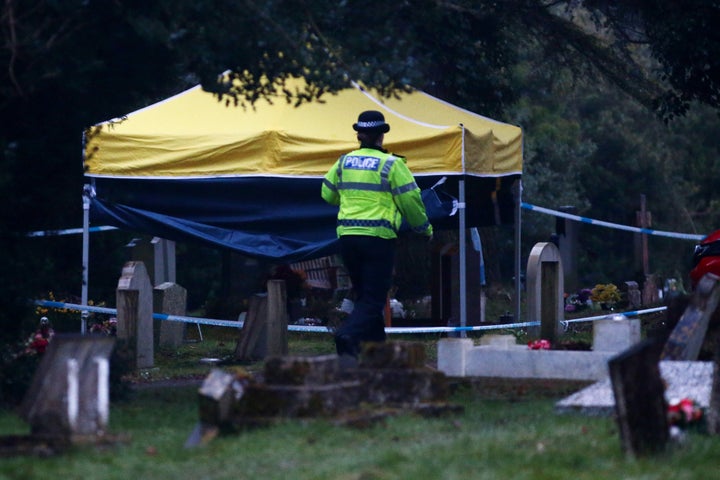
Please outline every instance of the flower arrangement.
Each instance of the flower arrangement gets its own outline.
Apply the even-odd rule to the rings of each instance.
[[[682,399],[669,402],[668,409],[668,421],[671,426],[683,427],[687,427],[695,425],[701,422],[704,416],[702,408],[698,406],[694,400],[687,398],[682,398]]]
[[[538,339],[540,340],[536,340],[528,342],[528,347],[532,350],[547,350],[551,349],[551,345],[549,341],[545,339]]]
[[[54,335],[54,331],[47,317],[41,317],[38,327],[30,336],[25,343],[24,349],[22,353],[25,355],[40,355],[44,353],[51,340]]]
[[[611,283],[606,284],[597,284],[591,291],[590,299],[594,302],[611,305],[621,300],[621,294],[617,286]]]
[[[49,308],[45,306],[39,305],[35,309],[35,313],[39,316],[46,318],[50,318],[58,330],[63,332],[75,330],[81,317],[80,312],[66,308]],[[97,332],[106,328],[101,326],[108,323],[107,314],[88,312],[87,316],[85,320],[90,332]],[[71,295],[67,296],[59,296],[50,290],[46,296],[51,302],[80,304],[80,299]],[[86,305],[90,306],[105,307],[105,301],[96,302],[89,298]]]
[[[117,336],[117,317],[110,317],[109,319],[102,321],[96,321],[91,325],[89,329],[90,333],[98,334],[102,334],[108,336]]]
[[[569,313],[579,311],[590,307],[592,303],[591,299],[590,299],[592,291],[588,288],[580,289],[577,293],[569,294],[565,294],[565,303],[564,310]]]

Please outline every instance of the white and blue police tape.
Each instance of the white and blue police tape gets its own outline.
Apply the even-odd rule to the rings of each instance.
[[[79,234],[83,233],[83,228],[74,228],[72,229],[49,230],[41,231],[30,232],[26,235],[29,237],[62,236],[63,235]],[[100,226],[96,227],[89,227],[89,233],[101,232],[102,231],[115,230],[119,229],[117,227],[109,226]]]
[[[663,231],[646,228],[635,227],[608,222],[602,221],[558,211],[536,206],[522,201],[521,206],[525,209],[578,221],[584,223],[612,228],[651,235],[682,239],[699,241],[705,238],[706,235],[690,234]]]
[[[385,327],[386,334],[444,333],[510,329],[539,326],[541,321],[530,321],[504,324],[480,325],[461,327]],[[165,314],[153,313],[153,319],[164,321],[171,321],[225,327],[242,328],[244,321],[223,320]],[[117,309],[111,308],[44,300],[35,300],[35,305],[52,308],[91,312],[112,315],[117,315]],[[566,330],[570,323],[585,322],[605,319],[609,320],[619,314],[630,317],[666,310],[667,307],[658,307],[649,309],[623,312],[616,312],[608,315],[594,316],[560,321]],[[288,325],[288,331],[311,332],[331,332],[332,328],[325,326],[299,325]]]
[[[614,320],[618,314],[627,318],[653,313],[659,312],[667,310],[666,305],[661,307],[657,307],[641,310],[622,312],[616,312],[609,314],[598,316],[593,316],[560,321],[566,331],[570,323],[575,323],[599,320]]]
[[[153,313],[153,318],[159,320],[163,320],[210,325],[219,326],[241,328],[244,322],[237,321],[221,320],[201,318],[155,313]],[[83,311],[113,315],[117,315],[117,309],[104,307],[100,307],[89,305],[84,305],[61,302],[42,300],[36,300],[35,304],[41,306],[52,308],[65,309],[79,311]]]
[[[525,322],[521,323],[494,325],[459,327],[386,327],[386,333],[393,334],[436,333],[472,331],[517,328],[539,325],[539,322]],[[164,314],[158,313],[153,313],[153,319],[164,321],[173,321],[206,325],[239,328],[245,323],[241,321],[221,320]],[[117,309],[111,308],[44,300],[35,300],[35,304],[43,307],[81,311],[112,315],[117,315]],[[288,331],[313,332],[330,332],[331,328],[324,326],[298,325],[288,325]]]

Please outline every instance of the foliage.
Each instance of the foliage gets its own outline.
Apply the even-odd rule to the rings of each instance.
[[[511,118],[527,131],[524,152],[523,199],[530,203],[555,209],[572,205],[575,214],[625,225],[636,225],[641,195],[646,195],[647,208],[652,214],[652,229],[694,233],[709,233],[715,229],[713,213],[717,208],[714,191],[710,184],[718,166],[714,159],[720,144],[710,139],[710,130],[718,124],[717,115],[707,109],[698,108],[667,126],[651,113],[602,81],[572,81],[567,73],[549,68],[531,69],[523,62],[514,71],[518,85],[547,85],[541,89],[523,88],[523,98],[512,110]],[[642,284],[645,279],[635,251],[636,235],[618,230],[580,223],[577,228],[580,241],[577,263],[581,283],[635,280]],[[663,276],[684,278],[693,246],[681,240],[649,236],[650,270]],[[523,216],[523,251],[528,252],[536,242],[547,240],[555,229],[555,218],[529,213]],[[536,53],[528,51],[526,55],[533,57]]]
[[[1,304],[1,336],[16,338],[33,308],[26,301],[35,293],[54,289],[72,291],[81,285],[80,244],[77,238],[24,238],[25,231],[75,227],[81,217],[82,165],[78,155],[83,129],[100,121],[123,115],[198,82],[247,108],[289,75],[303,74],[310,80],[308,92],[288,92],[293,103],[324,97],[354,78],[388,96],[410,84],[448,101],[490,116],[512,121],[509,110],[525,130],[525,189],[533,203],[549,206],[568,205],[605,220],[627,223],[627,212],[635,211],[638,192],[647,194],[658,226],[671,230],[708,232],[720,207],[712,182],[718,167],[716,123],[707,121],[709,111],[686,110],[697,101],[717,110],[717,57],[712,28],[718,12],[699,0],[686,9],[671,2],[546,2],[522,0],[466,2],[296,1],[173,0],[113,2],[10,0],[1,6],[0,24],[6,41],[0,52],[0,166],[0,187],[7,194],[0,217]],[[130,233],[94,236],[91,247],[92,296],[110,301]],[[582,254],[585,271],[614,278],[631,270],[626,235],[607,236],[622,255],[607,257],[593,231]],[[509,278],[511,236],[483,231],[483,243],[494,249],[488,257],[488,277],[497,282]],[[657,106],[657,99],[665,99],[664,112],[686,113],[687,124],[673,123],[671,132],[662,131],[642,116]],[[553,219],[528,218],[527,242],[546,240]],[[216,299],[228,293],[205,281],[207,266],[195,268],[189,281],[211,288]],[[219,73],[228,70],[246,83],[239,91],[217,83]],[[677,247],[660,243],[659,257],[668,265],[678,265]],[[629,115],[626,93],[638,101]],[[410,293],[415,285],[408,281],[399,291]],[[191,304],[203,305],[203,299],[191,298]],[[695,46],[686,55],[685,44]],[[595,86],[604,77],[608,85]]]
[[[720,67],[716,26],[720,16],[720,7],[714,2],[695,0],[680,2],[667,0],[650,2],[642,0],[615,2],[604,0],[590,0],[583,3],[595,13],[595,22],[611,34],[615,48],[630,52],[639,45],[646,45],[657,62],[660,78],[672,87],[662,98],[660,107],[669,117],[686,113],[692,102],[699,101],[717,109],[720,105],[719,89]]]

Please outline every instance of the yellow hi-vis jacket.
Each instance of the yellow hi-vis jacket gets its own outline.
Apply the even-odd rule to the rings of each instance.
[[[433,231],[428,219],[418,186],[406,164],[405,158],[373,148],[361,148],[340,157],[324,177],[321,194],[323,199],[330,204],[339,206],[336,235],[368,235],[389,239],[397,237],[397,232],[404,217],[414,232],[431,237]]]

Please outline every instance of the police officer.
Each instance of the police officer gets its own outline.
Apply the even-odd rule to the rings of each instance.
[[[386,339],[384,313],[388,291],[391,286],[395,254],[397,233],[403,217],[414,231],[432,240],[433,232],[418,187],[403,157],[388,152],[382,147],[385,135],[390,129],[382,113],[377,111],[363,111],[354,125],[360,148],[340,157],[325,176],[322,187],[322,198],[328,203],[339,206],[336,229],[342,258],[351,280],[355,296],[354,308],[337,331],[335,337],[336,349],[344,365],[353,364],[359,353],[361,342],[382,342]]]

